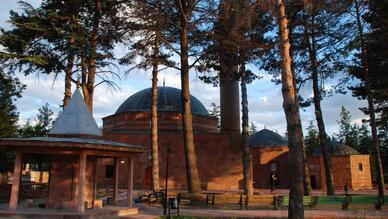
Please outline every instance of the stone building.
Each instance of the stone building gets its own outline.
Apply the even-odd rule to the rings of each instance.
[[[336,142],[330,142],[330,150],[332,157],[333,178],[333,182],[336,189],[344,189],[344,185],[349,189],[357,190],[360,189],[372,189],[371,172],[369,155],[360,154],[357,150],[349,146]],[[312,189],[326,189],[326,184],[325,171],[322,154],[319,147],[308,160]]]
[[[249,143],[252,156],[253,177],[254,183],[254,188],[271,188],[271,177],[277,177],[275,188],[288,188],[288,143],[286,139],[278,134],[268,129],[264,129],[252,135],[249,140]]]
[[[211,116],[201,102],[191,95],[191,106],[193,117],[194,138],[196,149],[197,163],[203,189],[212,190],[232,190],[241,189],[242,181],[242,163],[240,129],[240,120],[234,115],[238,114],[239,108],[233,94],[230,99],[223,97],[228,91],[221,91],[221,130],[217,130],[217,119]],[[151,143],[150,130],[151,112],[151,87],[135,93],[122,103],[114,114],[103,118],[103,135],[106,140],[117,141],[129,144],[142,145],[146,146],[146,152],[134,160],[140,165],[135,169],[136,178],[134,184],[136,188],[149,188],[151,183],[151,164],[150,159]],[[166,150],[169,145],[174,152],[170,155],[169,184],[170,188],[182,189],[186,188],[185,158],[184,154],[180,90],[172,87],[158,87],[158,129],[160,184],[164,188],[166,161]],[[264,129],[251,136],[249,141],[253,160],[253,176],[255,188],[271,188],[271,176],[276,175],[276,188],[287,188],[289,175],[288,166],[288,143],[285,138],[270,130]],[[369,156],[357,153],[352,149],[347,150],[349,154],[337,154],[336,149],[333,157],[334,177],[336,187],[342,189],[345,184],[351,189],[371,188],[370,176]],[[314,188],[324,188],[324,170],[320,158],[316,156],[310,159],[310,169]],[[98,177],[100,182],[107,185],[112,185],[112,177],[113,159],[100,159],[97,168]],[[125,171],[119,180],[121,184],[125,185]],[[348,181],[344,182],[345,177],[349,177]],[[362,168],[362,171],[357,171],[357,168]]]
[[[220,189],[239,189],[242,178],[242,168],[241,153],[239,141],[239,118],[237,122],[238,126],[232,121],[224,122],[224,126],[219,133],[217,129],[217,119],[211,116],[201,102],[193,96],[191,96],[191,107],[193,118],[194,139],[196,148],[197,162],[203,189],[215,190]],[[135,171],[136,178],[134,184],[136,188],[149,188],[151,181],[151,172],[150,151],[151,145],[150,130],[151,88],[147,88],[134,94],[124,101],[114,114],[103,118],[103,134],[105,139],[138,145],[144,145],[146,148],[146,153],[142,154],[139,158],[135,158],[135,162],[139,164]],[[184,154],[180,90],[172,87],[158,87],[158,124],[160,179],[160,185],[163,187],[165,183],[166,153],[167,146],[171,147],[173,152],[170,156],[169,181],[168,181],[170,188],[186,188],[185,158]],[[105,159],[98,165],[101,182],[111,184],[111,174],[109,174],[113,160]],[[226,114],[231,113],[232,109],[223,113]],[[236,106],[229,106],[236,108]]]

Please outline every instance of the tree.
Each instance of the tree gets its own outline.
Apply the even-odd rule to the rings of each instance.
[[[255,134],[256,132],[257,134],[257,125],[256,127],[255,123],[251,122],[251,124],[249,130],[249,134],[250,136]]]
[[[287,125],[287,132],[289,144],[289,159],[290,181],[290,198],[288,212],[288,218],[304,218],[303,195],[303,150],[302,148],[304,144],[303,139],[303,134],[300,117],[298,102],[298,96],[294,82],[293,73],[291,67],[292,63],[292,59],[290,55],[290,48],[289,37],[288,22],[284,0],[276,0],[276,12],[279,29],[280,53],[281,54],[282,84],[283,106],[286,117]]]
[[[309,124],[306,129],[307,130],[307,134],[305,138],[306,150],[308,156],[311,156],[315,150],[319,147],[319,142],[318,131],[316,127],[314,125],[313,120],[312,122],[310,119]]]
[[[85,101],[91,113],[93,108],[93,97],[95,87],[104,83],[111,87],[115,88],[115,84],[106,78],[118,75],[107,68],[113,59],[113,45],[122,40],[123,30],[127,23],[125,19],[126,12],[124,8],[128,2],[116,1],[102,1],[98,0],[88,1],[81,1],[73,0],[65,2],[61,1],[50,0],[42,3],[41,7],[35,8],[22,1],[23,10],[20,14],[11,11],[11,21],[13,29],[6,31],[2,30],[1,42],[5,52],[0,52],[0,58],[7,61],[3,66],[15,70],[20,70],[26,75],[33,73],[53,74],[56,79],[60,73],[65,73],[65,87],[64,106],[68,103],[71,93],[71,82],[79,83],[72,73],[77,72]],[[80,61],[76,65],[74,61]]]
[[[224,0],[219,3],[218,15],[214,23],[214,31],[210,38],[213,43],[206,49],[205,67],[200,70],[204,73],[213,73],[213,69],[217,72],[217,76],[210,76],[206,75],[201,77],[206,83],[220,84],[221,88],[221,104],[224,98],[233,98],[222,93],[227,86],[229,93],[231,89],[233,94],[238,93],[238,88],[234,86],[236,82],[240,81],[241,89],[241,103],[242,125],[242,130],[241,134],[242,140],[244,188],[244,192],[249,196],[253,194],[252,177],[252,167],[248,144],[249,130],[248,102],[247,95],[247,85],[259,77],[246,68],[247,63],[254,63],[262,52],[265,45],[264,34],[266,31],[267,26],[263,24],[266,19],[265,13],[261,10],[260,5],[248,0],[241,1],[233,0]]]
[[[52,127],[54,119],[53,114],[54,116],[54,112],[50,109],[50,107],[48,103],[46,103],[39,109],[38,113],[35,118],[34,125],[28,120],[27,121],[23,126],[18,129],[18,135],[21,137],[43,137],[48,136],[48,134]]]
[[[339,132],[336,136],[337,139],[342,143],[347,144],[350,142],[351,124],[351,119],[350,112],[343,106],[341,107],[340,118],[337,122],[339,126]]]
[[[365,16],[370,25],[371,31],[369,34],[365,35],[365,30],[363,16],[361,9],[364,7],[362,1],[354,0],[354,7],[355,11],[354,14],[358,37],[355,40],[358,46],[359,52],[357,65],[350,69],[350,73],[362,81],[362,83],[358,86],[353,87],[353,94],[367,100],[369,106],[363,111],[370,116],[369,122],[371,128],[373,143],[373,152],[375,160],[375,164],[377,175],[378,193],[380,198],[383,198],[384,194],[384,177],[381,159],[380,146],[377,130],[378,121],[376,118],[375,101],[378,107],[377,112],[381,112],[382,120],[386,119],[388,109],[385,104],[387,99],[387,95],[385,91],[387,90],[387,81],[385,69],[388,58],[386,51],[380,44],[386,40],[386,36],[388,32],[387,24],[386,20],[388,16],[387,12],[388,6],[388,2],[378,0],[370,1],[368,5],[370,12]]]
[[[171,50],[178,54],[180,59],[181,91],[182,117],[183,133],[186,167],[186,174],[188,189],[189,193],[193,193],[195,197],[201,193],[201,183],[198,171],[193,134],[192,115],[190,102],[189,75],[190,68],[194,67],[197,62],[202,58],[201,45],[204,43],[202,38],[206,35],[207,26],[202,24],[212,15],[209,8],[212,7],[212,2],[205,0],[177,0],[175,1],[171,1],[171,9],[169,12],[169,28],[171,39],[175,39],[175,42],[170,40],[169,46]],[[189,64],[189,57],[193,57],[195,61],[191,64]]]
[[[8,73],[3,72],[1,68],[0,70],[0,120],[0,138],[11,137],[17,136],[17,124],[19,117],[15,103],[16,100],[21,97],[22,92],[26,85],[22,85],[19,80]],[[12,170],[13,164],[14,154],[8,151],[3,148],[0,148],[0,173],[4,173]]]
[[[127,73],[135,69],[140,69],[147,70],[152,68],[152,94],[151,117],[151,156],[152,178],[151,189],[155,191],[159,190],[159,158],[158,137],[158,72],[160,71],[159,67],[163,65],[166,67],[174,66],[176,64],[168,59],[169,55],[162,52],[165,40],[164,32],[166,29],[166,18],[164,13],[165,5],[161,0],[150,0],[146,1],[131,1],[130,6],[133,10],[133,11],[130,15],[133,20],[129,25],[132,29],[127,35],[129,43],[130,52],[120,59],[120,64],[125,64],[134,65],[128,71]],[[135,62],[135,58],[141,58],[139,62]],[[132,40],[136,36],[140,40]]]
[[[211,102],[210,109],[208,109],[210,115],[217,118],[217,131],[220,131],[221,124],[220,123],[220,106],[218,106],[213,102],[212,104]]]

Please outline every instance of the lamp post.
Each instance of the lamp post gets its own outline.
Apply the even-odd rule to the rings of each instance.
[[[172,153],[172,148],[171,150],[170,142],[167,147],[166,160],[166,172],[165,177],[166,175],[165,182],[165,186],[164,203],[164,213],[162,214],[167,215],[167,208],[168,202],[167,198],[168,186],[168,178],[169,162],[169,154]]]

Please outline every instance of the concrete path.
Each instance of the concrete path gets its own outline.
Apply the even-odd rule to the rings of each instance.
[[[180,214],[185,216],[208,217],[235,217],[258,218],[287,218],[287,210],[250,210],[246,211],[236,210],[219,210],[197,209],[181,209]],[[345,210],[338,210],[332,209],[330,210],[305,210],[305,217],[308,218],[320,219],[353,218],[380,218],[378,219],[388,218],[388,208],[381,211],[369,210],[356,210],[356,209],[344,211]],[[139,208],[139,214],[134,216],[124,218],[141,219],[145,219],[156,218],[160,217],[163,213],[163,209],[160,207],[156,207],[148,206],[145,204],[138,204],[135,206]]]

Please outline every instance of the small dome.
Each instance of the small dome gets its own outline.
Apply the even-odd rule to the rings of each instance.
[[[267,129],[264,129],[252,135],[249,140],[249,144],[254,148],[261,147],[271,147],[286,146],[289,144],[288,143],[287,139],[286,139],[280,135],[272,131]]]
[[[136,93],[131,96],[124,102],[120,106],[115,113],[116,114],[127,112],[143,112],[151,110],[152,100],[152,88],[147,88]],[[171,87],[158,87],[158,112],[181,112],[181,90]],[[191,108],[192,114],[204,116],[210,116],[207,110],[204,106],[198,99],[191,95],[190,97],[191,103]]]
[[[359,155],[360,153],[355,149],[349,146],[338,142],[332,141],[329,143],[330,149],[330,151],[332,156],[351,155]],[[314,151],[313,156],[322,156],[321,148],[319,147]]]

